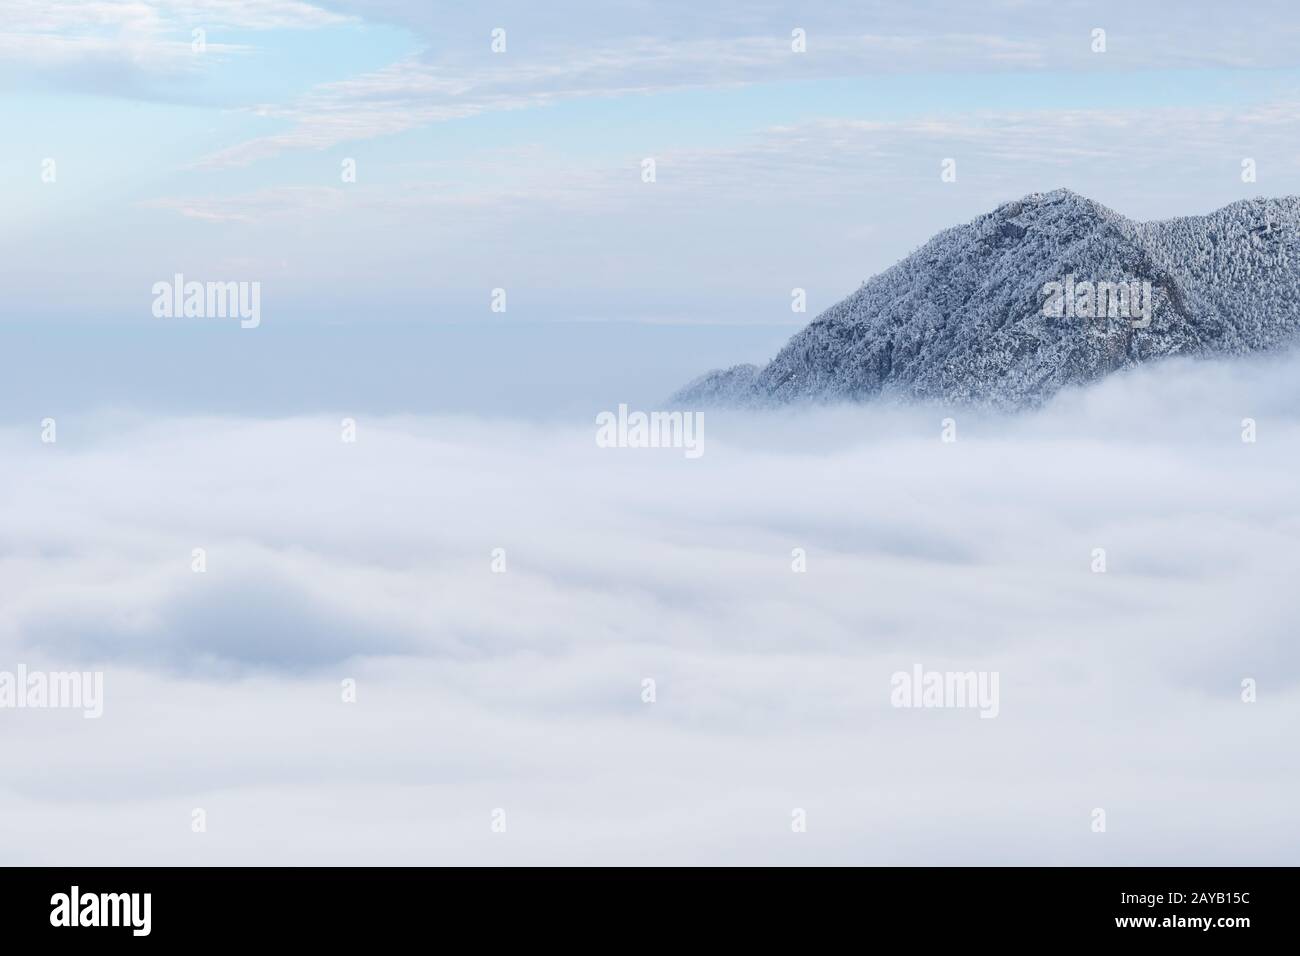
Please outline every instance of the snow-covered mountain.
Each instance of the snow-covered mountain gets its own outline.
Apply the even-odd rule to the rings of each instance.
[[[1015,406],[1038,403],[1065,386],[1088,383],[1116,370],[1169,355],[1224,355],[1264,350],[1295,340],[1300,332],[1300,197],[1242,200],[1210,214],[1149,223],[1137,223],[1065,189],[1032,194],[944,232],[825,312],[792,338],[767,366],[740,365],[707,373],[685,386],[670,401],[681,406],[769,404],[801,400],[864,400],[878,396]],[[1126,304],[1137,306],[1146,281],[1152,308],[1148,315],[1111,316],[1109,296],[1102,317],[1089,317],[1087,284],[1124,282],[1136,296]],[[1055,295],[1049,283],[1073,286],[1069,303],[1056,296],[1057,315],[1043,314]]]

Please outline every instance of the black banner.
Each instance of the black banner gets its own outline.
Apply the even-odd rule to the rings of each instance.
[[[179,868],[6,869],[0,913],[7,941],[57,942],[73,933],[81,944],[316,942],[323,944],[401,942],[422,931],[498,941],[557,942],[583,939],[663,946],[709,938],[770,944],[853,939],[871,942],[911,938],[919,944],[952,941],[986,944],[1007,941],[1124,939],[1147,945],[1202,943],[1220,946],[1251,940],[1287,940],[1293,935],[1293,870],[1273,868],[1039,868],[683,869]]]

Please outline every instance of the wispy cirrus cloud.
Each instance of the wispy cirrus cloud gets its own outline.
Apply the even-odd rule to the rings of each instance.
[[[227,197],[189,198],[161,198],[142,202],[145,207],[172,211],[187,218],[222,223],[258,222],[269,218],[300,215],[312,212],[326,212],[337,209],[345,200],[345,190],[335,187],[287,186],[270,188],[250,193]]]
[[[915,73],[1078,71],[1087,72],[1290,66],[1300,54],[1300,33],[1276,26],[1272,5],[1237,11],[1225,22],[1213,11],[1175,21],[1118,2],[1090,6],[1087,18],[1062,16],[1049,4],[1008,4],[974,12],[966,5],[942,2],[920,7],[901,5],[874,8],[869,16],[856,5],[833,4],[803,16],[762,8],[737,11],[730,31],[683,4],[667,3],[649,25],[635,7],[612,6],[605,16],[574,16],[560,35],[521,6],[507,3],[475,17],[453,11],[432,21],[418,6],[390,2],[369,12],[407,24],[427,39],[427,50],[382,69],[319,86],[296,100],[250,106],[247,111],[280,122],[283,129],[210,153],[197,164],[202,168],[240,167],[295,150],[317,150],[496,111],[536,108],[572,99],[637,95],[774,82]],[[507,52],[492,54],[488,27],[499,22],[507,32]],[[1095,52],[1093,30],[1108,31],[1104,56]],[[806,52],[792,50],[793,30],[803,31]]]
[[[64,0],[54,3],[37,0],[0,0],[0,56],[7,71],[28,80],[76,81],[79,77],[88,88],[95,89],[90,79],[114,70],[150,75],[163,75],[200,70],[205,60],[195,56],[193,29],[254,31],[316,28],[352,22],[352,17],[296,0],[123,0]],[[205,55],[216,58],[249,50],[242,44],[205,41]]]
[[[732,201],[754,206],[757,196],[798,195],[800,203],[841,202],[846,194],[863,192],[862,181],[897,183],[935,178],[941,157],[956,157],[965,178],[1004,192],[998,201],[1027,190],[1016,183],[1069,184],[1086,189],[1088,176],[1100,182],[1121,170],[1180,168],[1186,175],[1205,169],[1231,184],[1242,143],[1260,158],[1282,160],[1300,132],[1300,102],[1284,100],[1236,110],[1171,107],[1161,109],[1014,111],[938,115],[895,120],[819,119],[761,129],[739,144],[718,147],[676,146],[657,152],[656,205],[690,209]],[[336,209],[350,191],[349,208],[427,209],[431,206],[530,207],[593,212],[635,205],[644,191],[635,175],[638,158],[629,156],[623,164],[560,157],[540,148],[483,151],[469,164],[425,163],[427,177],[354,187],[282,187],[222,197],[158,198],[147,205],[210,221],[247,221]],[[1283,192],[1300,192],[1300,178],[1288,177],[1277,186]],[[1275,184],[1287,171],[1278,161],[1267,166]],[[1238,197],[1225,191],[1224,203]],[[282,146],[297,141],[291,133]]]
[[[487,112],[539,107],[567,99],[652,93],[664,90],[740,83],[769,71],[789,56],[788,45],[772,38],[746,38],[728,42],[700,41],[677,45],[643,38],[624,46],[577,52],[556,50],[549,55],[522,59],[493,55],[485,48],[480,58],[433,59],[427,52],[353,79],[322,85],[291,104],[265,104],[249,108],[250,112],[288,124],[285,131],[246,141],[207,156],[196,165],[202,168],[242,166],[292,150],[323,149],[347,142],[394,134],[439,122],[470,117]]]

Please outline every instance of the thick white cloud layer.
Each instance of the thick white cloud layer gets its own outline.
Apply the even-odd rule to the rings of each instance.
[[[57,444],[41,444],[37,427],[0,430],[0,668],[102,669],[105,699],[101,720],[64,710],[0,710],[0,858],[9,863],[459,862],[1278,863],[1296,859],[1300,658],[1295,639],[1300,532],[1294,504],[1300,453],[1300,362],[1173,363],[1064,396],[1041,412],[1004,419],[953,409],[840,408],[706,417],[705,452],[596,448],[593,421],[550,425],[446,417],[359,419],[356,444],[341,443],[338,415],[295,419],[60,419]],[[1000,673],[999,713],[892,708],[889,677],[912,668]],[[194,807],[208,811],[208,833],[190,832]],[[206,548],[208,572],[191,572],[191,549]],[[939,441],[943,417],[956,418],[957,442]],[[342,679],[357,680],[357,703],[340,702]],[[791,833],[793,809],[807,810],[808,833]],[[1092,809],[1106,809],[1107,833],[1090,832]],[[791,549],[806,549],[807,573],[791,572]],[[1242,679],[1257,680],[1258,702],[1241,702]],[[506,809],[507,833],[490,831],[493,809]],[[1242,418],[1256,419],[1258,441],[1242,442]],[[492,549],[506,549],[507,572],[492,573]],[[641,702],[642,679],[656,680],[657,702]],[[1090,570],[1096,547],[1106,548],[1107,573]]]

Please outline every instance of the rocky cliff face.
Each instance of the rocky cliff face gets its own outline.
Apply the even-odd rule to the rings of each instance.
[[[1208,215],[1139,224],[1066,189],[1010,202],[968,224],[951,228],[820,315],[762,368],[743,365],[702,375],[673,396],[673,403],[686,406],[770,404],[800,400],[861,401],[881,396],[1015,407],[1040,403],[1064,386],[1090,383],[1116,370],[1171,355],[1239,354],[1277,347],[1300,335],[1300,198],[1240,201]],[[1123,283],[1133,296],[1120,299],[1106,283]]]

